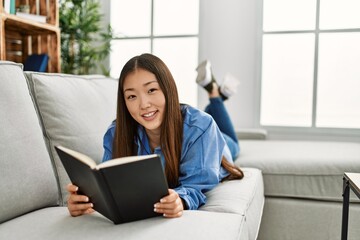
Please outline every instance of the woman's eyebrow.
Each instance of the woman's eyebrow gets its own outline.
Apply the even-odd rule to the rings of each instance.
[[[154,81],[145,82],[147,83],[143,84],[145,86],[149,85],[153,83],[158,83],[158,81],[156,80],[152,80]]]
[[[158,81],[157,80],[153,80],[148,82],[147,82],[143,84],[143,86],[147,86],[153,83],[158,83]],[[123,92],[125,93],[127,91],[135,91],[135,89],[133,88],[127,88],[126,90],[125,88]]]
[[[134,88],[127,88],[126,90],[125,88],[123,92],[125,93],[127,91],[134,91]]]

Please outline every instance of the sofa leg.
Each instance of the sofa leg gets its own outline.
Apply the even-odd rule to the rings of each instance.
[[[347,240],[348,230],[348,223],[349,205],[349,195],[350,193],[349,180],[347,180],[344,176],[343,181],[343,195],[342,193],[343,199],[342,220],[342,226],[341,239],[343,240]]]

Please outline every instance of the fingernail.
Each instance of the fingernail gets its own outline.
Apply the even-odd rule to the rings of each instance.
[[[158,209],[154,208],[154,212],[157,212],[157,210]]]
[[[85,199],[85,202],[88,202],[89,200],[89,198],[87,196]]]
[[[161,204],[162,203],[166,202],[166,200],[164,199],[160,199]]]

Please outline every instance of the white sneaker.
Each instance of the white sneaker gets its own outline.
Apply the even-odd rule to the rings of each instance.
[[[206,60],[201,63],[200,63],[196,69],[196,70],[198,73],[196,80],[196,81],[200,86],[204,87],[208,85],[212,80],[211,65],[210,61]]]
[[[222,95],[226,98],[227,98],[236,93],[237,91],[237,87],[240,83],[238,79],[229,73],[227,73],[224,78],[224,80],[220,87],[220,91]]]

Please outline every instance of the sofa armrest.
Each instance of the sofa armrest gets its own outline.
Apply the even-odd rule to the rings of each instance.
[[[240,128],[235,130],[237,131],[236,132],[238,139],[248,139],[265,140],[267,137],[267,130],[259,128]]]
[[[260,170],[255,168],[242,168],[244,174],[244,178],[240,180],[225,181],[221,183],[216,187],[210,191],[206,193],[207,199],[207,203],[200,208],[200,210],[214,212],[237,214],[243,216],[246,222],[246,227],[249,235],[249,239],[256,239],[260,225],[263,209],[265,199],[264,196],[264,187],[262,174]]]
[[[207,199],[207,203],[199,208],[202,210],[214,212],[219,212],[232,213],[236,214],[245,215],[251,205],[257,205],[259,211],[262,210],[262,206],[264,199],[264,191],[262,174],[260,170],[255,168],[242,168],[244,174],[244,178],[240,180],[225,181],[221,183],[216,187],[210,191],[206,193]]]

